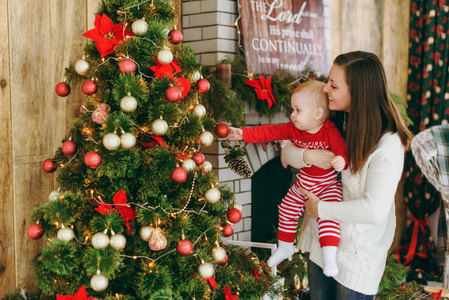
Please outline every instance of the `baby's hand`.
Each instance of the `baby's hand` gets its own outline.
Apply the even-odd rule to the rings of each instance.
[[[230,128],[230,132],[228,138],[230,140],[243,140],[243,130],[240,128],[228,127]]]
[[[338,172],[342,171],[345,167],[346,163],[344,158],[341,156],[336,156],[332,158],[330,162],[333,168]]]

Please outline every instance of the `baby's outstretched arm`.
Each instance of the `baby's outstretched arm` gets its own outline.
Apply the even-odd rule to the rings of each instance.
[[[228,138],[230,140],[243,140],[243,130],[241,128],[229,127],[230,128],[230,132]]]
[[[345,167],[346,166],[346,162],[344,158],[341,156],[340,155],[333,157],[331,160],[331,164],[334,169],[338,172],[342,171]]]

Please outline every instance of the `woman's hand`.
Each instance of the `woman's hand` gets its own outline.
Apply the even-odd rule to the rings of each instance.
[[[305,210],[306,212],[310,217],[317,218],[319,217],[318,212],[318,203],[320,200],[316,195],[308,191],[303,188],[299,187],[299,191],[305,195],[308,199],[305,203]]]
[[[303,158],[305,163],[309,165],[313,165],[319,168],[324,169],[328,169],[332,168],[331,161],[335,156],[334,153],[328,150],[320,149],[307,149],[303,154]]]

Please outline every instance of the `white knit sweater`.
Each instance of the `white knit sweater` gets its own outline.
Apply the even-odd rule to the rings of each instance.
[[[348,170],[342,172],[343,196],[343,202],[328,202],[320,201],[318,205],[319,217],[323,219],[336,219],[340,221],[341,239],[338,247],[337,258],[339,273],[335,278],[342,285],[352,290],[369,295],[376,294],[385,268],[387,253],[393,241],[396,223],[394,199],[398,183],[401,177],[404,163],[404,149],[397,134],[387,133],[381,139],[361,171],[354,175]],[[310,219],[306,228],[302,232],[299,244],[300,249],[310,253],[310,259],[322,267],[322,256],[318,238],[318,227],[316,219]]]

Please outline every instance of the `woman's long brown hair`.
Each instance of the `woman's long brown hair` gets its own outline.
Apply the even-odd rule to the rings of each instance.
[[[333,62],[346,70],[346,80],[350,90],[351,104],[348,122],[348,129],[346,135],[348,151],[348,157],[350,170],[354,174],[361,170],[369,156],[376,146],[383,135],[387,132],[397,132],[403,145],[407,149],[413,136],[411,132],[407,127],[395,104],[389,94],[384,68],[378,57],[375,54],[359,51],[342,54],[338,56]]]

